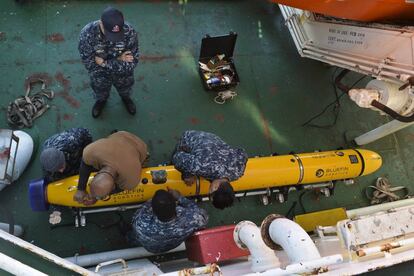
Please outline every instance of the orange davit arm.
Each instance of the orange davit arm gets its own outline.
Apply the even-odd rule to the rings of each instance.
[[[414,20],[414,3],[404,0],[347,0],[343,1],[331,0],[271,0],[273,2],[309,11],[339,18],[359,21],[370,22],[388,21],[397,20],[399,21],[404,20]]]
[[[335,180],[348,179],[372,173],[382,166],[382,158],[376,153],[368,150],[358,149],[343,150],[284,155],[278,156],[249,158],[244,175],[239,179],[231,183],[236,192],[304,184],[319,183]],[[38,211],[47,210],[49,204],[60,205],[72,207],[95,207],[126,204],[143,202],[151,199],[157,190],[170,188],[177,189],[184,196],[208,195],[210,182],[200,177],[199,185],[187,186],[181,179],[181,174],[172,166],[161,166],[144,168],[141,175],[141,182],[134,190],[113,194],[91,206],[85,206],[73,200],[73,196],[77,189],[78,175],[47,184],[40,180],[30,182],[29,190],[32,209]],[[166,176],[164,180],[154,180],[151,174],[155,171],[164,171]],[[90,176],[89,182],[94,177]],[[164,182],[159,184],[153,182]]]

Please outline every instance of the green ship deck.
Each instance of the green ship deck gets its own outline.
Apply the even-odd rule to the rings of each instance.
[[[230,144],[244,147],[250,156],[265,156],[273,153],[304,152],[352,147],[351,139],[391,120],[373,111],[359,108],[345,96],[341,98],[337,121],[332,127],[324,128],[309,127],[302,124],[323,110],[325,106],[335,100],[332,78],[339,70],[316,61],[300,58],[277,6],[266,1],[54,1],[33,0],[21,5],[13,1],[1,1],[0,6],[0,82],[2,86],[0,126],[7,129],[6,112],[7,104],[25,92],[25,78],[33,76],[41,76],[50,82],[50,87],[57,95],[50,103],[51,109],[35,121],[33,129],[25,129],[35,140],[36,150],[28,167],[20,179],[0,193],[0,206],[13,215],[15,223],[23,226],[25,230],[24,239],[63,257],[119,249],[128,247],[119,227],[119,221],[129,222],[134,211],[88,215],[86,227],[75,228],[71,210],[63,209],[63,222],[54,228],[48,223],[49,212],[34,212],[30,209],[28,197],[28,184],[30,180],[41,177],[41,169],[38,161],[40,144],[49,136],[67,128],[78,126],[89,128],[95,139],[108,135],[112,129],[126,130],[137,134],[148,144],[150,153],[149,166],[168,162],[176,141],[184,130],[193,129],[215,132]],[[131,23],[139,33],[140,61],[136,70],[133,98],[137,104],[137,113],[134,117],[128,114],[114,89],[101,117],[93,119],[91,115],[93,100],[87,73],[80,60],[77,48],[79,32],[85,24],[100,17],[100,13],[109,4],[122,10],[127,21]],[[350,209],[369,205],[363,190],[381,176],[387,176],[394,185],[405,185],[411,192],[414,178],[413,155],[414,128],[410,127],[363,147],[380,153],[384,161],[383,167],[374,174],[356,179],[356,184],[351,186],[337,185],[334,195],[328,198],[310,193],[303,197],[303,204],[307,212],[339,207]],[[197,64],[201,40],[205,34],[222,35],[231,31],[239,33],[234,58],[241,82],[237,88],[238,96],[221,106],[213,102],[214,94],[205,92],[197,72]],[[289,193],[289,200],[282,204],[274,202],[265,207],[261,204],[258,197],[242,198],[231,208],[219,212],[207,203],[202,203],[210,215],[209,226],[232,224],[246,219],[258,223],[270,213],[286,214],[298,198],[299,192]],[[31,261],[35,267],[48,266],[2,242],[0,252]],[[326,113],[313,122],[319,125],[330,125],[335,117],[332,106]],[[351,72],[344,81],[350,86],[362,76]],[[50,274],[61,275],[66,273],[48,268]],[[361,87],[368,81],[368,77],[356,84]],[[304,213],[296,203],[295,214]]]

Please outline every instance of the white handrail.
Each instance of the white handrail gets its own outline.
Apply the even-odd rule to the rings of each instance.
[[[132,248],[117,250],[98,253],[85,255],[81,255],[72,257],[64,258],[68,261],[83,267],[86,267],[96,265],[100,263],[120,258],[127,260],[147,257],[156,255],[146,250],[142,247],[135,247],[137,248]],[[184,242],[177,247],[165,253],[170,253],[174,252],[185,251],[186,249]]]
[[[48,275],[39,271],[8,256],[2,253],[0,253],[0,268],[14,275],[25,276],[46,276]]]
[[[27,250],[47,260],[56,264],[57,265],[67,269],[73,271],[82,275],[100,275],[85,269],[66,260],[58,256],[36,246],[32,244],[14,236],[0,229],[0,238],[9,242],[17,246]]]

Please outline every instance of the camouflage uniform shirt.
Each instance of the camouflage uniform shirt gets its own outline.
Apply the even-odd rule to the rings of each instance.
[[[236,180],[243,175],[248,157],[244,149],[234,148],[225,143],[221,138],[211,133],[201,131],[189,130],[185,131],[176,147],[172,161],[176,169],[182,173],[182,177],[186,178],[192,175],[199,176],[211,181],[215,179],[224,178],[228,178],[230,182]]]
[[[126,21],[123,27],[124,31],[124,40],[119,42],[114,42],[106,40],[99,27],[99,20],[88,24],[81,30],[78,48],[82,61],[88,71],[91,72],[107,75],[131,75],[138,62],[139,54],[137,33]],[[121,54],[126,51],[130,51],[134,58],[134,62],[123,62],[116,59],[121,56]],[[106,65],[103,67],[95,63],[95,55],[106,60]]]
[[[183,197],[179,197],[176,209],[176,217],[170,221],[166,222],[161,222],[153,213],[151,205],[151,201],[146,202],[141,209],[136,212],[133,218],[132,223],[133,230],[130,236],[132,244],[140,244],[147,250],[153,253],[159,253],[168,251],[177,247],[194,232],[206,226],[208,221],[208,217],[207,212],[199,207],[192,201]]]
[[[44,142],[43,146],[42,151],[47,148],[54,148],[59,150],[64,153],[66,165],[65,169],[62,173],[58,172],[52,173],[44,171],[44,176],[48,182],[54,181],[60,179],[77,174],[78,174],[83,150],[86,146],[92,142],[92,137],[88,129],[82,128],[72,128],[60,133],[54,135],[50,137]]]

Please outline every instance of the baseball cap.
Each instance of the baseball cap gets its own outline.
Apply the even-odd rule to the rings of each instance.
[[[124,18],[122,12],[112,7],[107,7],[103,12],[101,16],[101,21],[104,27],[105,33],[105,37],[109,40],[113,42],[123,41],[124,37],[124,32],[123,28],[124,24]]]
[[[58,171],[60,169],[65,165],[65,157],[63,152],[55,148],[47,148],[42,151],[42,152],[40,156],[40,162],[44,170],[48,171],[53,173]]]

